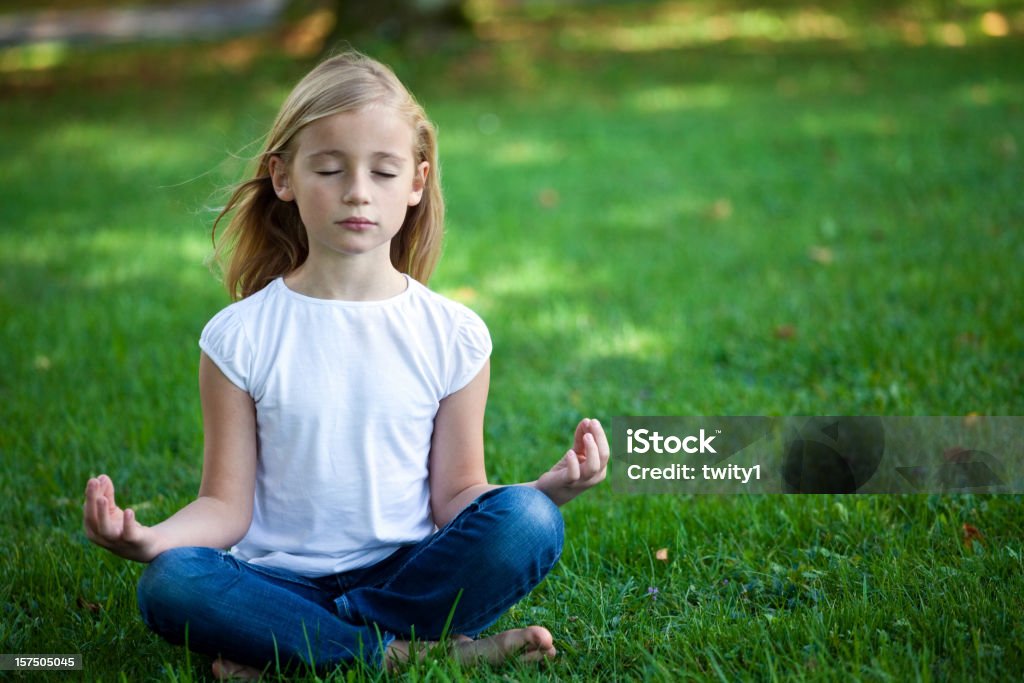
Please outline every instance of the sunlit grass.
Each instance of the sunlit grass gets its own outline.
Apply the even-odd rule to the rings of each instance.
[[[633,93],[628,97],[627,102],[640,114],[646,114],[662,112],[681,111],[697,108],[701,109],[722,107],[729,105],[729,95],[725,87],[710,84],[692,87],[656,87]]]
[[[568,50],[642,52],[685,48],[730,41],[767,44],[821,42],[856,48],[896,44],[960,47],[1024,33],[1024,7],[1018,2],[896,2],[846,2],[819,4],[795,1],[754,4],[743,2],[691,2],[623,3],[613,8],[593,8],[569,3],[574,21],[565,21],[562,13],[542,11],[553,5],[538,2],[535,13],[508,12],[508,6],[483,0],[469,3],[479,35],[498,40],[529,40],[553,30],[560,45]]]

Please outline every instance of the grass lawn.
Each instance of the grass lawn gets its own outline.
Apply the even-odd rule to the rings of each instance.
[[[707,43],[643,31],[643,12],[632,6],[562,23],[547,17],[492,27],[506,32],[479,45],[393,61],[439,125],[450,234],[432,287],[475,308],[489,324],[495,345],[487,430],[489,475],[503,484],[535,477],[559,457],[579,417],[629,415],[1021,415],[1024,411],[1024,70],[1024,42],[1018,37],[933,41],[769,40],[743,37]],[[232,154],[252,152],[285,93],[310,64],[263,57],[246,69],[183,66],[180,51],[118,49],[109,76],[89,72],[23,78],[0,99],[3,147],[0,192],[0,545],[0,652],[85,654],[85,680],[202,680],[210,663],[157,640],[136,616],[134,585],[142,568],[90,546],[81,531],[81,495],[87,477],[106,471],[145,524],[158,521],[192,499],[199,484],[202,436],[196,381],[199,331],[228,298],[206,266],[212,210],[245,165]],[[473,671],[430,657],[397,677],[412,681],[553,678],[572,680],[1008,680],[1024,669],[1024,510],[1020,496],[626,496],[604,486],[565,507],[568,544],[552,576],[496,625],[548,624],[562,654],[549,666]],[[375,678],[355,668],[333,680]]]

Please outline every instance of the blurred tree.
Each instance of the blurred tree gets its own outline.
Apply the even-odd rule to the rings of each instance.
[[[331,0],[336,14],[335,28],[327,43],[330,44],[343,40],[374,39],[401,42],[424,30],[433,32],[463,29],[470,24],[464,7],[464,0],[374,0],[365,2],[353,0]]]

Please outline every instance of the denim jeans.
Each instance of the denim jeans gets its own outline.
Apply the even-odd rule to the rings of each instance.
[[[418,544],[403,547],[374,566],[325,577],[311,578],[246,562],[218,549],[195,547],[174,548],[153,559],[138,584],[138,604],[144,620],[151,629],[172,643],[184,644],[195,651],[258,667],[277,661],[284,667],[302,662],[322,670],[359,659],[381,667],[385,649],[395,637],[438,640],[451,616],[447,634],[475,637],[538,585],[558,560],[563,543],[563,521],[559,510],[543,493],[527,486],[511,486],[488,491],[469,505],[449,524]]]

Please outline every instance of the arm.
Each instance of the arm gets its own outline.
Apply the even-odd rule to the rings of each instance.
[[[139,524],[132,509],[120,509],[115,502],[113,482],[105,475],[88,481],[83,512],[85,532],[91,541],[127,559],[148,562],[165,550],[181,546],[229,547],[242,538],[251,524],[257,453],[255,407],[250,396],[233,385],[206,355],[201,354],[199,377],[204,426],[204,460],[202,480],[198,498],[164,521],[151,527]]]
[[[488,484],[484,464],[483,422],[489,383],[489,360],[477,376],[464,388],[442,400],[435,420],[430,459],[430,494],[432,515],[437,526],[442,527],[478,496],[498,486]],[[575,431],[573,447],[547,472],[535,481],[524,483],[540,490],[559,506],[568,502],[584,491],[605,479],[611,449],[599,420],[587,418],[579,423]]]
[[[488,485],[484,463],[483,420],[489,386],[489,361],[487,361],[476,377],[460,390],[442,400],[435,418],[429,462],[429,478],[431,510],[435,525],[442,527],[457,516],[462,509],[480,495],[498,486]]]

